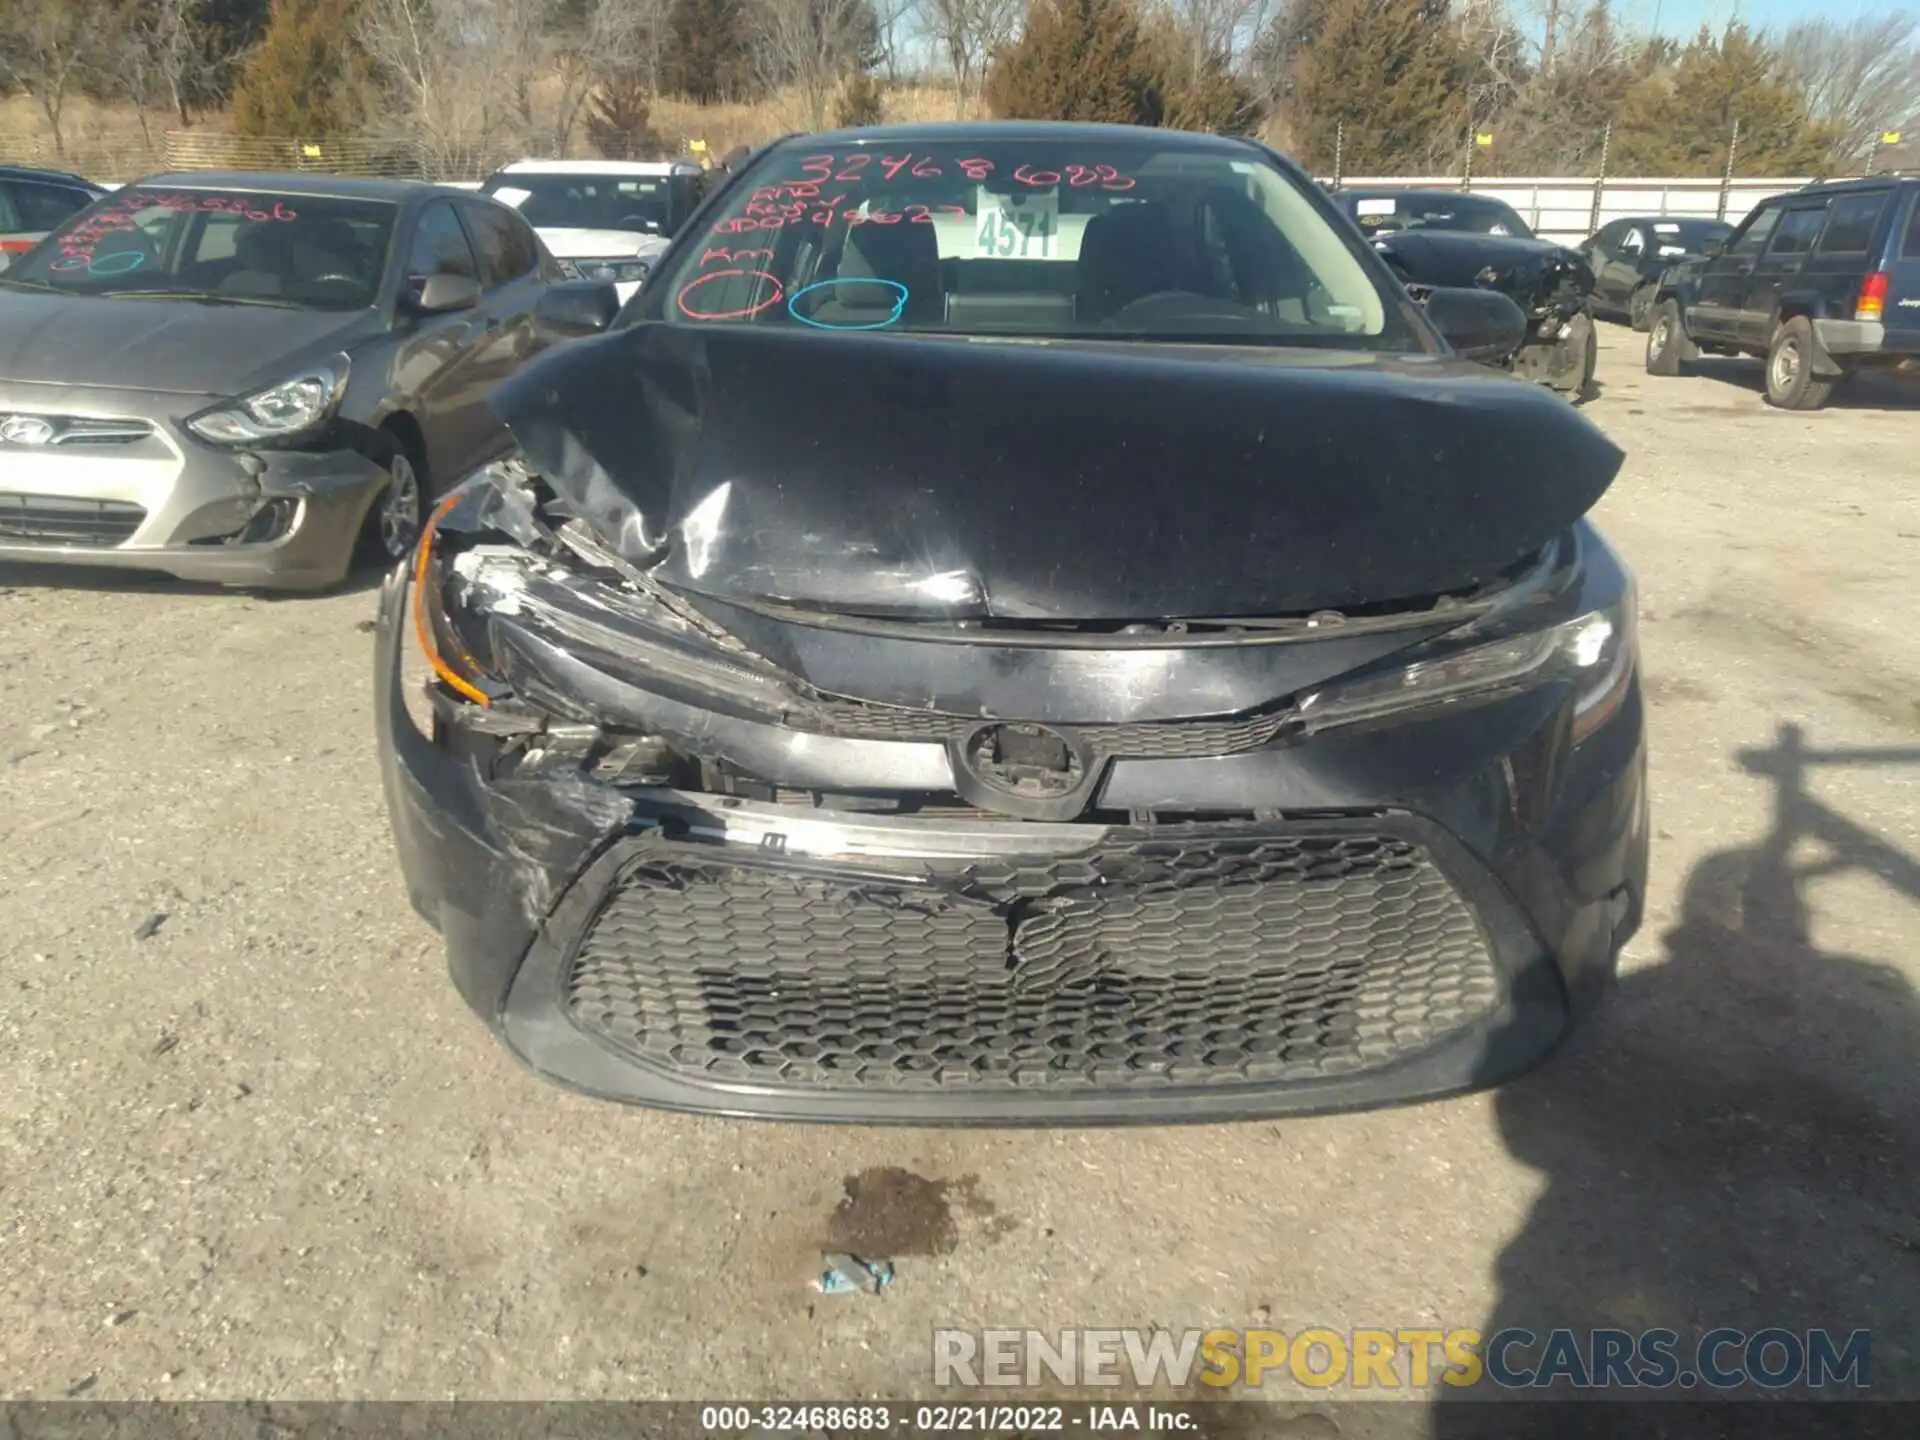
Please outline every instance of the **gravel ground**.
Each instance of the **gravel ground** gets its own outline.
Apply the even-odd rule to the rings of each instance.
[[[19,1397],[887,1397],[928,1391],[933,1326],[1590,1325],[1872,1327],[1876,1387],[1920,1393],[1920,1066],[1920,600],[1914,392],[1867,392],[1811,417],[1768,411],[1752,364],[1719,361],[1701,378],[1660,381],[1639,373],[1639,337],[1603,326],[1600,397],[1587,410],[1630,455],[1599,517],[1640,573],[1656,831],[1649,917],[1603,1014],[1542,1071],[1497,1093],[1367,1115],[1195,1129],[997,1133],[822,1129],[679,1118],[582,1099],[535,1081],[483,1032],[446,983],[436,938],[408,910],[392,859],[370,736],[371,591],[292,601],[13,570],[0,593],[0,1391]],[[900,1275],[884,1299],[823,1299],[808,1288],[826,1243],[886,1247]]]

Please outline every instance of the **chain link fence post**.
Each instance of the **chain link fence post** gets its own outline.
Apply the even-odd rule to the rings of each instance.
[[[1611,131],[1611,119],[1604,126],[1597,173],[1594,183],[1588,230],[1591,235],[1601,229],[1601,217],[1603,210],[1603,198],[1608,169]]]

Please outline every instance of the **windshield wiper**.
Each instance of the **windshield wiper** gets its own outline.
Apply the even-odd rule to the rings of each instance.
[[[55,287],[48,282],[14,277],[0,273],[0,284],[23,288],[37,289],[47,291],[54,291]]]
[[[111,290],[90,292],[99,298],[170,299],[193,301],[200,303],[267,306],[277,308],[301,308],[297,303],[282,299],[250,296],[238,296],[205,291],[159,289],[140,290]]]

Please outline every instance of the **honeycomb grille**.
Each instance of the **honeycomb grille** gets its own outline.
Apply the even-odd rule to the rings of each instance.
[[[1150,1089],[1305,1081],[1367,1071],[1425,1048],[1497,1007],[1502,986],[1474,913],[1421,847],[1399,837],[1154,838],[1160,831],[1130,831],[1132,839],[1071,857],[979,863],[915,880],[872,880],[704,857],[697,847],[657,846],[625,866],[574,951],[564,986],[574,1023],[635,1059],[696,1082],[754,1084],[812,1090]]]
[[[1053,728],[1079,737],[1101,756],[1143,759],[1200,757],[1233,754],[1269,745],[1294,718],[1291,706],[1240,717],[1112,724],[1057,725]],[[963,741],[981,726],[993,721],[979,717],[836,701],[828,708],[822,729],[836,736],[862,739],[943,743]]]

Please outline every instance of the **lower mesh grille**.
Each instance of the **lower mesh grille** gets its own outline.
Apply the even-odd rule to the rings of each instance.
[[[0,493],[0,539],[23,540],[53,544],[118,545],[132,536],[147,516],[143,507],[132,503],[37,495]]]
[[[573,953],[563,986],[574,1023],[630,1056],[690,1080],[827,1090],[1154,1089],[1314,1080],[1376,1068],[1428,1047],[1498,1006],[1502,985],[1474,913],[1420,845],[1396,836],[1166,838],[1160,830],[1119,832],[1125,839],[1073,857],[962,866],[922,884],[811,873],[792,866],[712,858],[695,846],[659,845],[625,866]]]

